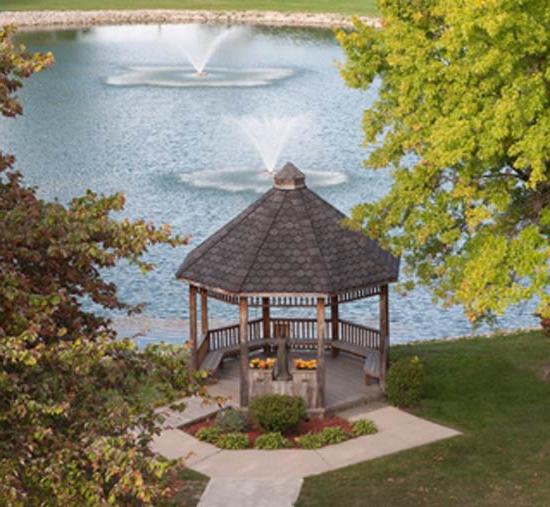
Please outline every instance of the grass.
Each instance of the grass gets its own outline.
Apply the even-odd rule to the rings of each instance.
[[[176,468],[166,479],[166,483],[174,493],[169,498],[158,507],[195,507],[198,503],[209,481],[209,477],[182,466]]]
[[[333,12],[347,14],[358,14],[363,15],[376,14],[376,0],[241,0],[1,0],[0,10],[64,10],[71,9],[80,10],[103,9],[142,9],[147,8],[170,9],[238,10],[266,10],[316,12]]]
[[[425,397],[415,414],[456,428],[464,432],[462,436],[306,479],[297,507],[343,505],[344,498],[346,507],[363,506],[369,504],[384,506],[507,506],[547,506],[550,500],[550,384],[542,380],[542,367],[550,362],[550,339],[538,331],[509,336],[467,339],[450,342],[433,342],[392,348],[392,358],[418,354],[426,366]]]

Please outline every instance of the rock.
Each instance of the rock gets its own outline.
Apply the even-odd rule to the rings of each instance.
[[[23,28],[60,27],[79,27],[83,26],[144,23],[213,23],[220,22],[256,25],[318,27],[335,27],[348,28],[352,27],[351,16],[336,14],[310,13],[286,13],[274,11],[212,11],[146,9],[142,10],[54,11],[0,11],[0,25],[13,24]],[[381,24],[380,18],[362,16],[360,19],[367,24],[380,28]]]

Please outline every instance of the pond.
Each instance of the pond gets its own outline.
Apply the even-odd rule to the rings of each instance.
[[[119,285],[121,297],[130,302],[146,302],[145,316],[161,319],[187,319],[187,289],[173,275],[188,251],[252,202],[270,185],[270,178],[250,136],[256,129],[255,119],[268,119],[268,131],[279,119],[292,118],[293,127],[277,161],[278,168],[289,159],[306,173],[311,187],[324,198],[346,213],[357,203],[376,199],[387,191],[390,181],[386,171],[367,171],[362,166],[367,151],[362,145],[361,116],[377,95],[375,88],[365,92],[347,89],[339,75],[336,62],[343,56],[330,30],[316,29],[249,27],[230,43],[220,45],[205,69],[213,74],[201,83],[186,60],[185,37],[192,30],[219,31],[219,27],[161,26],[119,26],[72,30],[23,33],[19,37],[34,50],[55,52],[56,66],[27,81],[22,94],[25,116],[16,120],[0,119],[1,149],[15,154],[26,181],[39,186],[41,196],[65,202],[89,188],[101,193],[124,192],[127,199],[126,216],[171,224],[176,233],[193,236],[189,248],[156,248],[147,255],[159,268],[145,277],[124,264],[107,275]],[[472,331],[460,308],[444,309],[433,304],[430,292],[421,288],[404,295],[391,291],[391,341],[398,342],[466,334]],[[497,327],[534,326],[533,305],[525,303],[497,321]],[[376,322],[376,304],[355,303],[343,309],[343,317],[371,324]],[[214,303],[211,314],[228,321],[237,319],[236,308]]]

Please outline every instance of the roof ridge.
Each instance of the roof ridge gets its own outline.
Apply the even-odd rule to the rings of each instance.
[[[271,228],[275,222],[280,212],[287,197],[287,195],[283,193],[283,197],[280,202],[277,210],[274,214],[270,224],[265,231],[267,231],[259,245],[255,253],[254,257],[252,261],[249,265],[249,268],[245,276],[242,280],[239,286],[239,292],[241,292],[243,287],[245,284],[252,269],[265,242],[271,230]]]
[[[205,250],[208,251],[219,243],[224,238],[229,234],[236,224],[240,223],[256,210],[260,204],[267,200],[268,196],[273,193],[273,188],[264,194],[250,205],[250,206],[237,215],[227,224],[220,229],[218,229],[213,235],[224,232]],[[179,272],[183,270],[183,268],[187,269],[194,265],[201,257],[204,253],[203,251],[197,258],[192,260],[188,265],[183,264],[177,271],[176,276],[179,276]],[[187,254],[187,258],[208,242],[213,236],[209,236],[192,250]]]
[[[330,286],[330,292],[334,292],[334,286],[331,274],[329,269],[322,249],[320,246],[317,236],[317,232],[312,220],[310,207],[308,206],[307,201],[304,194],[307,192],[314,195],[316,194],[307,188],[299,189],[302,195],[302,199],[304,206],[306,210],[308,221],[313,234],[315,240],[315,244],[320,254],[322,261]]]

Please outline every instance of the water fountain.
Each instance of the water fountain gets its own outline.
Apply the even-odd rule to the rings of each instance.
[[[223,43],[227,44],[242,38],[245,33],[243,27],[233,27],[217,33],[206,32],[201,30],[195,25],[193,25],[194,30],[184,32],[184,37],[181,46],[187,59],[195,69],[197,77],[205,77],[209,74],[204,70],[212,57]]]
[[[287,78],[293,75],[294,71],[288,68],[267,68],[215,67],[211,65],[211,61],[216,53],[234,48],[248,37],[248,29],[241,27],[235,27],[219,29],[202,25],[188,25],[183,27],[175,27],[177,36],[173,39],[177,44],[171,43],[177,55],[183,53],[191,67],[173,66],[134,66],[127,68],[125,72],[108,78],[105,83],[114,86],[151,86],[174,87],[242,87],[265,86],[279,80]]]
[[[273,184],[273,175],[279,167],[280,155],[299,126],[301,131],[307,131],[308,118],[303,115],[295,116],[248,116],[228,119],[231,124],[239,126],[240,130],[256,149],[261,158],[264,171],[252,168],[244,169],[200,170],[181,174],[180,180],[195,187],[217,189],[229,191],[253,191],[259,193],[263,192]],[[317,188],[337,185],[347,181],[347,176],[344,172],[332,171],[306,171],[308,182],[312,187]],[[300,139],[304,140],[301,134]]]
[[[275,172],[278,160],[283,149],[289,139],[290,135],[297,125],[306,121],[304,117],[300,116],[288,117],[284,116],[260,117],[249,116],[235,119],[235,123],[241,128],[257,150],[261,157],[266,170],[270,173]]]

